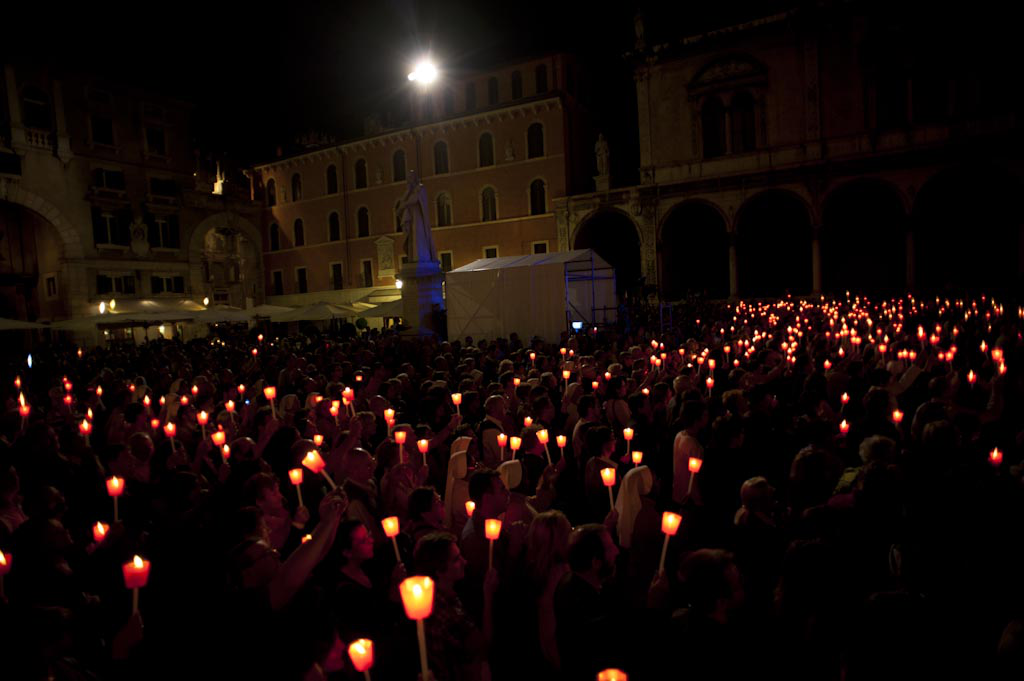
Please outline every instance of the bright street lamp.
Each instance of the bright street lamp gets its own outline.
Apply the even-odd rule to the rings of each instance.
[[[423,59],[416,64],[412,72],[408,74],[408,79],[417,83],[423,86],[429,85],[437,79],[438,71],[435,65],[428,59]]]

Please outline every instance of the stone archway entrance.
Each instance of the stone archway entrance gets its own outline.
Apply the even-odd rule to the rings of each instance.
[[[209,296],[211,303],[244,308],[248,303],[259,304],[263,301],[262,252],[262,242],[259,232],[251,222],[233,212],[225,212],[208,217],[196,227],[190,240],[189,259],[193,293],[198,298]]]
[[[801,294],[809,292],[812,287],[812,238],[809,215],[805,204],[796,194],[782,190],[767,190],[748,200],[740,209],[736,224],[737,238],[739,289],[743,296],[778,296],[786,293]]]
[[[641,256],[639,236],[635,225],[626,215],[617,210],[605,209],[594,213],[587,217],[577,229],[573,243],[573,249],[592,249],[601,257],[615,268],[617,293],[621,294],[639,287],[641,275]]]
[[[699,294],[712,298],[726,298],[729,294],[729,238],[723,217],[714,207],[701,201],[686,201],[672,208],[661,229],[661,240],[658,250],[662,297],[666,300],[678,300],[687,295]]]

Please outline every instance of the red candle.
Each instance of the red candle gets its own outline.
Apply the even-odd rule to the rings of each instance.
[[[1000,466],[1003,460],[1003,454],[1001,450],[997,448],[993,448],[989,454],[989,461],[992,465],[997,467]]]
[[[460,413],[460,407],[462,400],[462,393],[452,393],[451,398],[452,402],[456,407],[458,413]]]
[[[531,351],[529,354],[529,357],[532,363],[535,363],[536,357],[536,353]]]
[[[845,419],[840,422],[839,428],[841,435],[846,435],[849,431],[850,427],[848,423]]]
[[[902,421],[904,416],[903,412],[896,408],[892,413],[892,420],[894,424],[899,425]]]
[[[623,436],[626,441],[629,442],[633,439],[634,432],[632,428],[627,427],[623,429]]]
[[[150,422],[151,428],[155,431],[159,429],[161,421],[157,418],[153,418]]]
[[[398,547],[396,538],[399,533],[400,528],[399,524],[399,520],[397,516],[393,516],[382,519],[381,523],[386,536],[392,540],[393,547],[397,564],[402,562]]]
[[[513,380],[514,387],[518,387],[521,383],[521,379],[518,377],[514,377]]]
[[[533,421],[532,417],[528,416],[527,415],[524,419],[523,424],[524,422],[524,427],[528,428],[532,426]]]
[[[556,438],[556,443],[559,448],[564,450],[567,443],[567,437],[564,435],[557,435]]]
[[[611,380],[612,376],[612,374],[611,373],[606,371],[604,375],[606,381]]]
[[[211,438],[213,444],[219,447],[224,445],[226,442],[226,432],[219,430],[212,433]]]
[[[689,457],[688,464],[688,469],[690,473],[687,494],[691,494],[694,480],[697,474],[700,470],[702,466],[702,459],[695,457]]]
[[[599,389],[599,381],[594,380],[596,381],[592,381],[591,385],[593,390],[596,391]]]
[[[841,403],[844,405],[848,403],[850,398],[849,397],[848,393],[844,392],[841,396]]]
[[[12,560],[12,554],[0,551],[0,598],[4,598],[3,579],[4,575],[10,572]]]
[[[424,626],[422,621],[432,614],[434,590],[434,583],[429,577],[423,576],[408,577],[400,583],[399,589],[404,608],[408,618],[416,621],[421,665],[421,679],[430,679],[430,673],[428,668]]]
[[[472,517],[476,505],[474,501],[468,500],[465,504],[466,514],[467,512],[467,517]]]
[[[176,432],[176,425],[172,422],[167,422],[164,426],[164,431],[166,436],[173,442],[174,437]]]
[[[151,399],[149,395],[145,395],[143,398],[143,402],[144,406],[148,409],[151,405]]]
[[[223,444],[221,448],[222,457],[224,462],[227,463],[230,458],[231,452],[229,444]]]
[[[97,522],[92,528],[93,537],[95,542],[99,543],[103,540],[109,530],[109,525],[101,522]]]
[[[313,440],[314,444],[318,447],[322,446],[324,440],[324,436],[318,433],[313,435]]]
[[[639,450],[635,450],[631,452],[631,456],[633,463],[637,466],[641,464],[643,456],[643,452]]]
[[[145,586],[148,580],[150,565],[150,561],[144,560],[139,556],[135,555],[132,561],[124,563],[122,567],[126,588],[132,589],[133,593],[133,603],[132,614],[138,613],[138,589]]]
[[[225,408],[228,413],[233,413],[235,410],[235,402],[232,400],[228,400],[225,404]]]
[[[394,438],[397,444],[404,445],[407,439],[408,432],[404,430],[399,431],[394,431]]]
[[[968,382],[970,385],[974,385],[976,381],[976,376],[975,371],[974,373],[972,369],[968,373],[967,378]]]
[[[237,392],[238,392],[240,396],[244,394],[246,390],[246,386],[243,384],[239,384],[237,387]]]
[[[502,459],[504,456],[503,451],[507,444],[508,440],[508,436],[504,433],[499,433],[497,436],[497,441],[499,446],[502,450]]]
[[[372,668],[374,661],[373,644],[370,639],[361,638],[354,641],[348,646],[348,653],[353,665],[354,669],[365,674],[367,681],[369,678],[369,669]]]
[[[611,509],[614,509],[614,499],[612,489],[616,481],[616,469],[609,467],[601,469],[600,473],[602,480],[608,491]]]
[[[502,525],[502,521],[498,518],[485,519],[485,536],[489,541],[489,554],[488,569],[493,569],[493,554],[494,542],[499,538]]]
[[[312,472],[321,474],[328,483],[332,489],[336,489],[336,485],[325,469],[326,465],[320,454],[315,450],[309,450],[306,454],[301,463]]]
[[[187,396],[183,395],[179,399],[181,406],[187,406],[189,403],[189,399]]]
[[[512,436],[509,441],[510,447],[513,453],[513,459],[516,453],[520,448],[522,443],[522,439],[517,436]]]
[[[193,396],[199,395],[198,394],[199,390],[198,385],[194,384],[191,389],[191,392]]]

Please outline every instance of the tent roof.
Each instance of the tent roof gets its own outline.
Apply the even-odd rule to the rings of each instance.
[[[579,263],[589,265],[592,259],[595,269],[611,269],[611,265],[590,249],[578,249],[580,250],[559,251],[542,254],[536,254],[520,256],[508,256],[496,258],[482,258],[450,271],[449,274],[456,273],[526,267],[557,264]]]
[[[375,317],[390,318],[403,316],[403,304],[401,298],[393,301],[387,302],[363,311],[362,314],[367,317]]]

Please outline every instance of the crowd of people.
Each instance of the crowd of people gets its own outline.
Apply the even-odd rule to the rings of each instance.
[[[989,299],[872,300],[848,296],[834,300],[743,302],[693,308],[671,329],[591,330],[557,339],[432,339],[371,331],[355,337],[267,328],[194,339],[86,349],[70,345],[35,346],[30,367],[24,355],[10,356],[3,377],[7,401],[0,425],[0,626],[4,677],[24,679],[211,677],[319,680],[361,678],[346,650],[356,638],[373,640],[373,679],[414,679],[422,675],[416,626],[406,615],[399,587],[409,576],[428,575],[434,583],[432,611],[424,623],[429,674],[436,680],[593,679],[604,669],[620,669],[632,679],[735,679],[762,676],[796,679],[1024,678],[1024,581],[1022,457],[1024,404],[1022,315]],[[147,562],[148,579],[133,601],[123,567],[137,556]],[[678,532],[662,531],[666,512],[682,516]],[[110,496],[110,479],[123,480],[120,496]],[[381,522],[398,518],[397,537]]]

